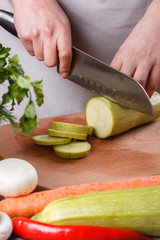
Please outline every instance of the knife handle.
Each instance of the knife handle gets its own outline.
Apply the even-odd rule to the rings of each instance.
[[[5,11],[6,10],[1,10],[0,8],[0,24],[2,27],[13,35],[17,37],[18,37],[16,29],[14,23],[13,13]]]

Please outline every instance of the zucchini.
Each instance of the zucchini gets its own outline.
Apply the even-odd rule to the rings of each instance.
[[[114,228],[119,228],[131,230],[147,235],[156,236],[160,236],[160,186],[156,186],[154,187],[150,187],[133,189],[105,191],[93,193],[86,194],[68,198],[60,199],[52,202],[47,205],[43,210],[40,217],[42,222],[59,225],[89,225],[102,226]]]
[[[65,131],[69,132],[80,133],[85,134],[83,133],[91,135],[92,133],[93,127],[84,125],[76,124],[69,123],[63,122],[52,122],[52,128],[55,130]]]
[[[71,138],[66,138],[56,137],[52,137],[48,135],[35,135],[37,136],[33,136],[32,138],[35,144],[40,145],[52,146],[53,145],[60,145],[67,144],[71,142]]]
[[[55,150],[56,155],[62,158],[72,159],[76,159],[81,158],[87,156],[91,148],[91,145],[86,141],[81,141],[83,142],[77,141],[73,141],[75,142],[71,142],[70,144],[58,146],[53,146],[54,152]]]
[[[71,132],[56,130],[52,129],[48,129],[47,132],[49,136],[54,136],[59,137],[72,138],[82,140],[86,140],[87,138],[87,134],[83,133],[79,133]]]
[[[154,115],[152,116],[141,113],[125,107],[119,105],[103,97],[99,97],[91,98],[86,105],[85,113],[85,117],[87,125],[92,126],[93,126],[93,134],[99,138],[107,138],[107,137],[119,134],[139,125],[141,125],[151,121],[159,117],[160,115],[160,94],[156,92],[154,92],[153,97],[152,95],[151,101],[153,108]]]
[[[42,217],[41,216],[42,212],[38,212],[37,214],[31,217],[31,219],[37,221],[42,222]]]

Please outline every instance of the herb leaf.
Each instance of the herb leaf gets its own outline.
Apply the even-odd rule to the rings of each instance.
[[[43,83],[42,85],[42,80],[40,81],[36,81],[31,83],[31,84],[33,87],[36,97],[36,101],[38,106],[41,106],[43,104],[44,100],[44,96],[42,91]]]
[[[25,89],[29,89],[31,85],[30,80],[31,79],[27,76],[24,76],[20,75],[17,80],[17,82],[18,86]]]
[[[20,119],[20,126],[22,130],[25,134],[27,136],[29,136],[31,134],[32,130],[33,129],[37,127],[37,116],[34,118],[27,118],[25,115],[25,113]]]
[[[28,103],[25,109],[25,117],[27,118],[31,118],[32,119],[36,117],[36,112],[35,107],[33,102],[32,101]]]
[[[19,60],[17,55],[10,57],[10,48],[6,48],[0,43],[0,84],[3,84],[6,80],[8,83],[8,91],[2,95],[2,101],[0,101],[0,121],[9,121],[12,126],[13,126],[14,130],[20,128],[25,135],[29,136],[32,131],[36,128],[38,124],[36,110],[35,105],[32,99],[32,93],[31,88],[33,88],[33,92],[35,93],[37,106],[41,106],[44,101],[44,97],[42,89],[43,86],[42,81],[43,80],[31,82],[30,76],[25,75],[24,71],[22,67],[19,63]],[[16,104],[20,105],[24,98],[30,99],[26,107],[25,106],[24,114],[21,116],[19,125],[16,123],[17,119],[12,113]],[[9,111],[5,105],[7,104],[7,106],[9,102],[11,106]]]

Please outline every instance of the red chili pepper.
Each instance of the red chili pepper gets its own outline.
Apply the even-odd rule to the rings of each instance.
[[[95,226],[88,226],[70,225],[60,226],[48,224],[43,223],[36,221],[23,217],[16,217],[12,220],[13,224],[13,232],[17,235],[23,238],[33,240],[150,240],[152,239],[136,232],[128,230],[119,229],[103,227]]]

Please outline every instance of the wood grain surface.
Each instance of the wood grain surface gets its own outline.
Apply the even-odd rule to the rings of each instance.
[[[91,151],[87,157],[75,160],[63,159],[57,157],[51,147],[46,147],[35,145],[32,140],[32,136],[39,134],[46,134],[48,128],[51,128],[52,121],[61,121],[80,124],[85,124],[85,120],[84,113],[77,113],[75,114],[65,115],[51,118],[41,119],[38,128],[34,131],[30,137],[26,137],[20,133],[17,137],[9,125],[0,126],[0,154],[1,158],[7,158],[14,157],[26,160],[35,166],[39,177],[39,185],[37,189],[38,191],[47,188],[53,188],[75,184],[102,181],[108,181],[125,179],[136,178],[147,176],[160,175],[160,118],[150,123],[135,128],[117,136],[102,140],[90,135],[88,139],[92,147]],[[12,235],[9,240],[23,240],[13,235]]]
[[[35,145],[32,139],[32,135],[42,134],[46,134],[48,128],[51,128],[52,121],[61,121],[81,124],[85,124],[85,120],[84,113],[75,113],[77,114],[64,115],[51,118],[41,119],[38,128],[34,131],[30,137],[26,137],[23,135],[16,136],[12,129],[9,125],[0,126],[0,155],[4,158],[16,157],[26,160],[35,166],[37,170],[39,178],[39,186],[47,188],[53,188],[75,184],[102,181],[108,181],[124,179],[135,178],[160,174],[160,118],[150,123],[135,128],[122,134],[104,140],[91,136],[87,137],[92,147],[88,156],[84,158],[75,160],[63,159],[56,156],[52,148],[53,147],[41,146]]]

